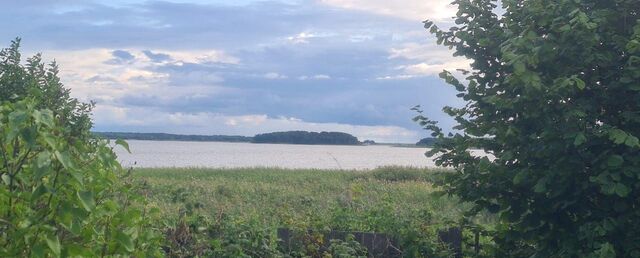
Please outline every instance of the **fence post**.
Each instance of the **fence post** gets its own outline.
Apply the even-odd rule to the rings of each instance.
[[[476,231],[475,234],[475,243],[474,250],[476,255],[479,255],[480,248],[480,244],[479,240],[480,236],[480,232],[478,231]]]
[[[461,228],[457,227],[453,227],[443,231],[438,231],[438,237],[440,241],[447,244],[453,250],[455,258],[462,258],[462,232]]]

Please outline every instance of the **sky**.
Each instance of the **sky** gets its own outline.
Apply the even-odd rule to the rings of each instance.
[[[448,27],[455,12],[450,0],[311,0],[271,1],[171,0],[163,1],[129,0],[2,0],[0,38],[2,46],[8,46],[15,37],[22,37],[22,50],[26,56],[41,52],[45,60],[58,62],[62,80],[76,98],[97,103],[93,116],[95,131],[154,132],[214,135],[253,135],[259,133],[294,130],[348,132],[362,140],[370,139],[379,142],[414,142],[429,135],[410,119],[416,115],[410,107],[421,105],[428,117],[439,121],[443,128],[451,128],[454,122],[441,111],[443,106],[462,106],[453,89],[436,76],[444,69],[468,68],[468,60],[453,57],[449,49],[435,44],[435,39],[423,27],[422,21],[429,18],[442,27]]]

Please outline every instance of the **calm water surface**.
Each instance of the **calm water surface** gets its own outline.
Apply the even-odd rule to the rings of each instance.
[[[137,167],[209,167],[213,168],[262,167],[301,168],[334,169],[369,169],[381,166],[392,165],[422,167],[435,167],[434,161],[424,156],[426,148],[410,148],[383,146],[350,146],[316,145],[264,144],[213,142],[154,141],[144,141],[128,140],[132,154],[127,153],[123,148],[116,146],[115,150],[123,165]]]

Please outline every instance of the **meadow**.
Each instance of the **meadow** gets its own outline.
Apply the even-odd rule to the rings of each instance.
[[[272,257],[286,256],[335,257],[348,257],[366,255],[356,244],[345,242],[335,243],[343,248],[322,249],[323,241],[328,241],[319,236],[311,240],[308,235],[295,253],[284,253],[279,249],[276,228],[286,228],[306,232],[310,230],[320,232],[331,230],[384,233],[398,239],[402,244],[404,257],[447,256],[450,251],[435,239],[437,230],[456,225],[470,206],[459,202],[456,198],[442,194],[434,184],[443,178],[446,170],[397,167],[383,167],[366,171],[344,170],[301,170],[270,168],[221,169],[179,168],[156,168],[134,169],[132,175],[142,183],[140,190],[146,195],[151,207],[157,207],[158,217],[165,224],[167,244],[165,251],[175,256],[187,255],[191,252],[197,255]],[[490,225],[492,220],[486,217],[478,219],[481,224]]]

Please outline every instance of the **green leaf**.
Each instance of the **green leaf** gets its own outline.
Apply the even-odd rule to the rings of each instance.
[[[623,157],[619,155],[613,155],[608,158],[607,163],[609,167],[618,167],[622,165],[624,161]]]
[[[83,175],[81,171],[73,170],[68,170],[69,174],[73,177],[80,186],[83,186],[84,184],[84,180]]]
[[[138,210],[134,209],[131,210],[125,213],[122,221],[127,224],[132,223],[133,223],[138,220],[142,217],[142,212]]]
[[[46,248],[43,244],[39,243],[36,243],[31,249],[32,257],[45,257],[45,248]]]
[[[69,229],[69,231],[73,234],[77,236],[78,234],[79,236],[82,230],[82,227],[76,220],[72,220]]]
[[[525,171],[520,171],[514,176],[513,181],[514,184],[517,185],[524,181],[525,180],[527,175]]]
[[[2,181],[7,185],[9,185],[11,181],[11,180],[10,176],[6,173],[3,173],[1,177]]]
[[[32,192],[32,194],[30,198],[31,202],[37,201],[41,196],[47,192],[47,191],[46,187],[42,184],[39,184]]]
[[[584,134],[584,133],[581,132],[577,134],[574,140],[574,144],[575,146],[579,146],[585,143],[587,140]]]
[[[582,80],[578,78],[573,79],[575,80],[576,86],[578,89],[583,90],[586,86],[585,82]]]
[[[424,23],[424,28],[428,28],[426,29],[430,28],[433,24],[433,22],[428,20],[426,20],[422,23]]]
[[[9,123],[12,128],[13,129],[17,131],[17,128],[25,122],[27,118],[27,113],[23,110],[17,110],[9,114]]]
[[[639,139],[637,137],[630,135],[626,138],[625,142],[625,146],[626,145],[630,147],[639,147],[640,145]]]
[[[37,135],[36,128],[32,127],[28,127],[30,128],[25,128],[22,130],[21,130],[20,134],[25,142],[29,145],[27,146],[31,146],[35,145]]]
[[[131,153],[128,143],[122,139],[117,139],[115,142],[116,145],[119,145],[126,149],[128,153]]]
[[[68,151],[61,152],[57,151],[55,151],[54,154],[57,160],[62,164],[65,169],[72,169],[74,168],[70,155]]]
[[[523,74],[526,69],[526,67],[524,63],[520,61],[517,61],[513,63],[514,71],[517,74]]]
[[[51,250],[52,252],[58,256],[60,255],[61,251],[61,247],[59,239],[57,235],[46,235],[45,240],[47,244],[47,245]]]
[[[617,183],[614,188],[614,192],[619,196],[621,197],[625,197],[629,194],[630,190],[627,186],[621,183]]]
[[[540,179],[536,184],[534,187],[534,192],[538,193],[542,193],[547,191],[546,184],[546,180],[542,179]]]
[[[616,255],[615,248],[609,243],[605,243],[601,245],[599,249],[595,251],[596,257],[601,258],[605,258],[616,257]]]
[[[36,123],[43,124],[49,127],[53,127],[54,125],[53,113],[49,110],[44,110],[40,111],[36,110],[32,113],[32,116],[36,122]]]
[[[121,231],[118,231],[116,235],[116,239],[118,243],[122,245],[128,252],[132,252],[134,249],[134,244],[132,238]]]
[[[618,129],[613,129],[609,131],[609,138],[615,142],[613,143],[620,144],[621,144],[625,142],[628,135],[625,131]]]
[[[44,134],[43,137],[44,141],[53,149],[57,149],[57,145],[56,138],[53,136],[49,134]]]
[[[88,211],[92,211],[95,207],[95,201],[93,197],[93,193],[89,191],[77,191],[77,196],[79,199],[84,209]]]
[[[36,159],[36,163],[37,167],[42,168],[50,166],[51,162],[51,157],[49,152],[48,151],[44,151],[40,153],[39,153]]]

